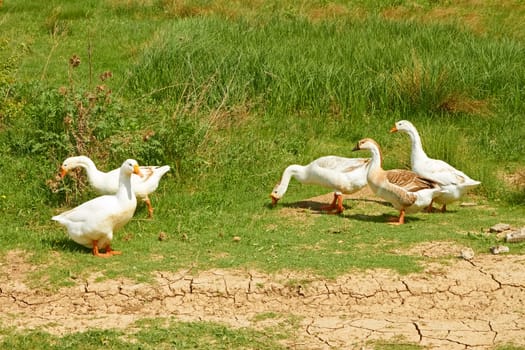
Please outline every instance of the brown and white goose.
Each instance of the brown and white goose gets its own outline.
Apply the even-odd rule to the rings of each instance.
[[[405,223],[405,214],[419,211],[428,206],[436,196],[441,195],[443,191],[438,184],[432,181],[421,177],[412,171],[399,169],[385,170],[382,169],[382,156],[380,148],[377,142],[370,138],[366,138],[359,141],[353,150],[370,150],[372,157],[367,176],[368,185],[375,194],[391,203],[400,213],[398,220],[392,224],[399,225]]]
[[[343,212],[343,199],[342,194],[351,194],[361,189],[367,185],[367,178],[368,166],[370,162],[370,158],[348,158],[336,156],[325,156],[317,159],[305,166],[294,164],[287,167],[284,171],[280,181],[274,188],[270,195],[273,206],[281,199],[287,190],[290,181],[292,177],[304,184],[313,184],[332,189],[334,190],[334,200],[329,206],[323,207],[323,210],[339,213]]]

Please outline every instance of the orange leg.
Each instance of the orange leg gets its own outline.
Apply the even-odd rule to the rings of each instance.
[[[444,213],[446,212],[446,204],[443,204],[442,209],[441,207],[441,212]]]
[[[110,246],[108,245],[105,250],[105,253],[101,253],[99,250],[98,246],[98,242],[99,241],[95,240],[93,242],[93,247],[92,252],[94,256],[101,257],[105,258],[110,257],[114,255],[120,255],[121,253],[120,251],[116,251],[112,250]]]
[[[98,243],[95,239],[92,243],[93,245],[92,249],[92,253],[94,256],[98,256],[99,255],[98,244]]]
[[[108,246],[106,248],[106,254],[115,255],[120,255],[123,253],[120,251],[112,250],[112,249],[108,243]]]
[[[334,198],[331,204],[330,205],[321,207],[322,210],[327,211],[333,211],[335,208],[335,213],[338,214],[343,212],[343,196],[334,192]]]
[[[150,201],[149,197],[145,197],[144,201],[147,207],[148,213],[148,218],[152,218],[153,216],[153,208]]]
[[[402,210],[400,211],[399,224],[404,224],[405,222],[405,210]]]
[[[433,211],[433,202],[432,200],[430,204],[426,209],[426,210],[428,213],[432,213]]]
[[[389,224],[394,225],[401,225],[405,223],[405,210],[401,210],[400,213],[398,220],[391,222],[389,222]]]
[[[338,214],[343,212],[344,211],[343,206],[343,197],[342,195],[338,195],[337,202],[337,208],[336,213]]]
[[[112,256],[105,253],[100,253],[99,250],[98,246],[98,242],[99,241],[95,240],[93,242],[93,247],[92,252],[94,256],[101,257],[107,257]]]

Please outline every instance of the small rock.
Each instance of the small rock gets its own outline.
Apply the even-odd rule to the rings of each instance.
[[[490,248],[491,253],[494,254],[508,253],[510,251],[509,247],[501,245],[497,246],[494,246]]]
[[[231,239],[235,242],[239,242],[241,239],[239,236],[235,236]]]
[[[495,225],[491,227],[490,226],[489,232],[495,232],[497,233],[509,230],[512,227],[508,224],[503,223],[499,223]]]
[[[510,232],[506,234],[506,242],[513,243],[522,242],[520,241],[525,241],[525,227],[524,227],[520,229],[522,230],[518,230]]]
[[[466,260],[471,260],[474,256],[475,255],[473,250],[471,248],[467,248],[460,251],[460,257]]]
[[[160,232],[158,237],[159,241],[164,241],[166,240],[168,236],[167,233],[163,232]]]

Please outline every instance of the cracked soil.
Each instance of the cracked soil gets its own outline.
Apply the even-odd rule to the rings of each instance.
[[[488,349],[500,344],[525,345],[525,256],[496,256],[484,255],[469,261],[457,259],[448,265],[428,265],[424,272],[402,276],[388,270],[374,270],[351,273],[332,280],[323,280],[311,275],[294,272],[270,275],[248,270],[211,270],[194,274],[189,271],[159,272],[153,284],[141,284],[125,279],[95,282],[97,275],[76,285],[52,293],[31,289],[18,278],[3,281],[0,285],[1,322],[24,329],[42,328],[53,334],[63,334],[95,328],[125,328],[141,318],[160,317],[173,317],[182,321],[211,321],[224,323],[232,327],[249,327],[261,329],[278,320],[257,318],[260,314],[295,315],[299,321],[286,343],[289,348],[308,349],[359,348],[374,340],[391,340],[418,344],[427,348],[462,349]],[[10,276],[24,276],[18,271],[6,271],[19,268],[19,263],[2,266],[3,272],[12,272]],[[22,252],[12,252],[11,260],[21,259]]]

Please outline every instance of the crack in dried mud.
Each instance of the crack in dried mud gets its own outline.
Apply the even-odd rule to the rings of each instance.
[[[263,329],[271,324],[271,320],[259,321],[257,316],[265,313],[296,316],[299,321],[286,344],[305,349],[353,348],[366,345],[368,341],[389,340],[408,342],[431,348],[462,349],[487,349],[499,344],[525,345],[525,256],[478,256],[471,261],[456,260],[447,265],[429,264],[423,273],[402,276],[387,270],[358,271],[330,280],[293,272],[270,275],[256,271],[224,270],[212,270],[193,274],[192,270],[173,272],[158,272],[155,284],[142,284],[124,279],[96,282],[97,275],[72,287],[62,289],[55,293],[31,289],[23,283],[22,274],[10,274],[11,265],[3,266],[3,272],[9,276],[21,277],[0,282],[0,300],[1,322],[25,329],[41,328],[57,335],[94,328],[126,328],[141,318],[156,317],[173,317],[182,321],[210,321],[224,323],[232,327],[248,327]],[[299,284],[292,281],[308,281]]]

